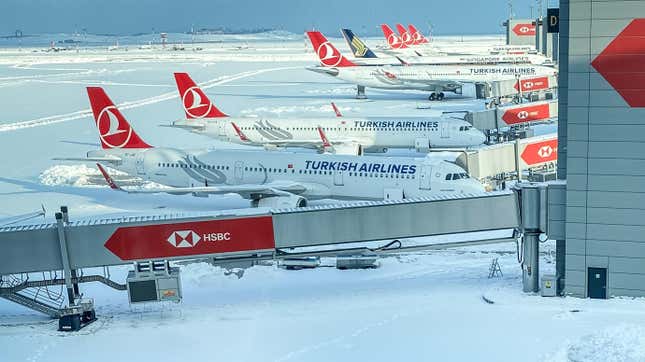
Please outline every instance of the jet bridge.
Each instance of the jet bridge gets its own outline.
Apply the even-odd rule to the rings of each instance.
[[[128,289],[129,295],[167,297],[176,300],[181,298],[177,270],[169,265],[170,260],[211,258],[216,262],[280,259],[315,255],[328,256],[395,253],[418,250],[514,241],[520,218],[515,192],[494,192],[482,195],[378,202],[362,202],[333,206],[270,210],[257,209],[231,213],[124,217],[120,218],[94,218],[70,222],[66,208],[56,215],[56,223],[15,226],[0,228],[0,296],[61,319],[60,328],[78,329],[80,324],[94,320],[93,304],[86,299],[80,300],[79,283],[97,281],[120,290]],[[130,275],[143,276],[135,281],[147,291],[132,290],[135,284],[122,285],[109,279],[109,275],[83,275],[83,269],[132,264],[136,270]],[[53,306],[25,291],[52,285],[66,285],[68,307]],[[475,235],[470,241],[436,244],[411,239],[428,236],[469,233],[506,230],[503,238]],[[24,276],[35,272],[54,272],[53,277],[42,280],[30,280]]]

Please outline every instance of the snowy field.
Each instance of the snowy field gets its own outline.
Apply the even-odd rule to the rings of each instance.
[[[0,299],[0,361],[226,360],[230,361],[445,360],[528,361],[645,361],[645,300],[617,299],[602,301],[571,298],[547,298],[521,293],[521,276],[513,245],[492,246],[387,257],[381,260],[380,269],[343,272],[330,267],[290,272],[269,264],[248,268],[241,278],[205,263],[182,265],[184,303],[129,307],[126,294],[93,284],[82,285],[82,292],[96,299],[99,321],[74,334],[56,332],[56,321]],[[104,187],[92,164],[84,165],[54,161],[52,157],[79,157],[99,146],[85,91],[86,85],[102,85],[144,139],[152,145],[186,148],[237,147],[179,130],[159,127],[183,116],[172,73],[187,70],[222,110],[231,115],[333,116],[329,102],[333,100],[346,115],[424,116],[453,111],[484,109],[481,101],[451,95],[443,102],[428,103],[426,94],[415,92],[391,92],[368,89],[369,100],[355,100],[353,87],[303,68],[316,63],[312,51],[305,52],[302,38],[229,40],[223,44],[205,44],[202,50],[166,51],[128,46],[110,52],[104,47],[45,54],[40,48],[0,48],[0,218],[34,211],[44,205],[49,221],[60,205],[69,205],[72,219],[95,215],[133,213],[203,212],[246,207],[248,203],[237,196],[201,198],[164,195],[125,195]],[[542,272],[553,273],[553,244],[543,244]],[[488,280],[488,268],[493,258],[498,256],[505,276]],[[113,268],[111,276],[122,283],[128,268]],[[499,38],[487,37],[481,41],[499,43]],[[446,43],[460,40],[446,37]],[[495,303],[485,303],[482,295]]]

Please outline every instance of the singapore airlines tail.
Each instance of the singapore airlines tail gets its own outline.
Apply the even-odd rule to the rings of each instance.
[[[368,46],[349,29],[341,29],[342,34],[353,53],[355,57],[360,58],[377,58],[377,56],[370,50]]]
[[[113,103],[102,88],[98,87],[87,87],[87,91],[91,105],[96,125],[99,131],[99,135],[103,149],[123,148],[132,149],[140,149],[153,148],[139,137],[125,118]]]
[[[181,101],[188,119],[214,118],[218,118],[229,117],[222,112],[213,104],[200,87],[199,88],[187,73],[179,73],[174,73],[174,74]]]
[[[309,31],[307,34],[318,57],[321,63],[325,67],[346,67],[355,66],[357,65],[341,54],[336,47],[333,46],[326,38],[323,34],[318,31]]]

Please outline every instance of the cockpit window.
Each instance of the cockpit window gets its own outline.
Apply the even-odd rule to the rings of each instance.
[[[460,126],[459,129],[459,131],[467,131],[471,129],[473,127],[469,126]]]
[[[446,175],[445,180],[451,180],[468,179],[469,177],[470,176],[466,173],[450,173]]]

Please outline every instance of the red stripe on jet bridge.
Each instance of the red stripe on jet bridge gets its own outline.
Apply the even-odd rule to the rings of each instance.
[[[557,159],[558,140],[557,138],[527,145],[521,155],[521,157],[527,165],[532,166],[543,163],[548,162],[556,161]]]
[[[549,88],[549,77],[536,77],[538,78],[522,79],[519,81],[519,85],[517,82],[514,87],[517,91],[520,86],[523,92],[543,90]]]
[[[243,217],[232,219],[217,220],[123,227],[118,228],[106,242],[105,247],[122,260],[135,260],[189,256],[271,249],[275,248],[273,224],[271,215],[258,217]]]
[[[550,119],[550,108],[548,103],[531,106],[522,107],[506,110],[502,116],[502,120],[508,125],[512,125],[516,124],[529,122]]]
[[[535,36],[536,34],[536,26],[531,23],[527,23],[523,24],[521,23],[517,23],[512,29],[512,30],[516,35],[521,36]]]

